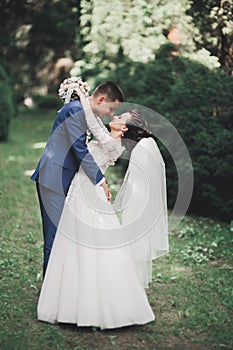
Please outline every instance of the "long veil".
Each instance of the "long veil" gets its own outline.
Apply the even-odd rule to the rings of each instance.
[[[168,233],[167,206],[165,165],[158,147],[154,139],[150,138],[143,138],[134,148],[131,155],[127,171],[125,175],[123,183],[118,193],[114,202],[114,206],[123,227],[124,227],[125,243],[125,247],[134,263],[139,278],[143,286],[147,288],[152,278],[152,260],[157,258],[169,252]]]

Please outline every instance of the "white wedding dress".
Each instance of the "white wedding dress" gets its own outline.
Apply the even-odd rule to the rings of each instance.
[[[117,214],[113,205],[107,201],[102,187],[93,185],[81,167],[80,167],[71,184],[65,203],[52,249],[38,304],[37,312],[39,320],[51,323],[73,323],[79,326],[93,326],[102,329],[114,328],[132,325],[142,325],[154,320],[154,314],[149,304],[145,290],[145,277],[141,278],[143,268],[138,267],[146,264],[145,275],[147,275],[148,263],[151,267],[152,258],[151,245],[155,243],[152,236],[145,235],[136,240],[135,244],[130,243],[132,233],[127,221],[127,207],[130,212],[130,206],[126,206],[126,211],[118,210]],[[86,116],[88,124],[97,141],[91,141],[88,147],[98,165],[103,172],[122,154],[123,148],[116,141],[112,139],[107,130],[101,126],[96,124],[96,119],[91,121],[92,116]],[[120,193],[117,207],[125,196]],[[146,284],[150,283],[151,277],[146,276]],[[142,247],[138,255],[140,243]],[[129,231],[129,241],[126,235]],[[140,207],[140,203],[135,203]],[[141,261],[137,261],[140,256]]]

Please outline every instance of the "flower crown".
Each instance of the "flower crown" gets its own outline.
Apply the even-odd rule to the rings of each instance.
[[[87,83],[83,81],[81,77],[73,77],[65,79],[62,83],[61,83],[58,91],[58,95],[60,99],[64,100],[64,104],[66,104],[73,100],[79,99],[80,91],[84,96],[88,97],[90,92],[90,88]]]

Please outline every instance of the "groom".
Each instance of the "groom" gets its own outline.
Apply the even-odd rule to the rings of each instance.
[[[65,198],[72,180],[81,165],[88,176],[94,185],[103,187],[108,200],[111,198],[110,190],[102,173],[92,156],[89,152],[86,144],[87,130],[87,126],[83,109],[77,95],[71,94],[71,101],[65,104],[63,108],[59,111],[56,118],[49,138],[41,158],[31,179],[36,181],[37,192],[40,206],[42,221],[44,240],[44,252],[43,277],[45,274],[52,246],[63,207]],[[90,106],[94,114],[100,117],[112,116],[119,103],[124,101],[124,97],[122,92],[118,85],[111,81],[106,81],[99,85],[89,97]]]

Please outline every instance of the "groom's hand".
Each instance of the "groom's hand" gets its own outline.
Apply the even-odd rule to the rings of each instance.
[[[107,200],[110,201],[112,197],[111,192],[108,186],[106,181],[104,181],[101,185],[103,188],[104,189]]]

